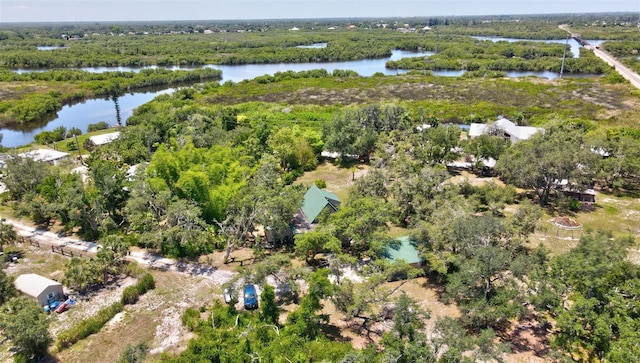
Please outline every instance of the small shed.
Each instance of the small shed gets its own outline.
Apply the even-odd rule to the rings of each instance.
[[[397,238],[397,243],[394,243],[386,249],[385,253],[387,258],[392,261],[403,260],[409,264],[414,267],[420,267],[423,265],[423,261],[418,251],[408,236],[407,236]]]
[[[60,301],[64,296],[63,287],[61,283],[42,276],[41,275],[30,273],[32,274],[24,274],[17,277],[15,284],[16,289],[26,295],[36,299],[39,305],[44,306],[53,301]]]

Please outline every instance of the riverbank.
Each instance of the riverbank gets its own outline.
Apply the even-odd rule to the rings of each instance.
[[[128,92],[144,91],[154,87],[168,88],[173,86],[188,85],[204,81],[221,80],[221,71],[214,69],[204,68],[190,71],[172,71],[164,69],[152,69],[139,72],[109,72],[97,74],[78,70],[53,70],[45,72],[34,72],[18,74],[7,70],[0,72],[0,126],[5,127],[11,126],[15,129],[24,129],[28,125],[52,119],[52,115],[59,111],[66,105],[81,103],[87,100],[99,98],[115,99],[124,95]]]

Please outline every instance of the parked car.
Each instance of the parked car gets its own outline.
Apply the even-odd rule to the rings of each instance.
[[[257,309],[258,307],[258,298],[256,289],[255,285],[251,284],[245,286],[244,291],[244,305],[245,309]]]

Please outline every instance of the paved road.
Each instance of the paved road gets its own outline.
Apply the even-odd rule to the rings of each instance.
[[[228,281],[234,277],[236,273],[228,271],[221,270],[213,266],[184,262],[152,255],[142,252],[131,252],[127,259],[136,262],[145,267],[178,272],[193,276],[200,276],[212,279],[218,284],[222,284]],[[75,250],[95,254],[98,250],[100,246],[96,243],[68,237],[62,237],[52,232],[43,231],[15,220],[6,219],[6,223],[12,224],[16,231],[17,235],[34,240],[47,245],[59,247],[63,247]]]
[[[595,55],[603,60],[608,64],[613,67],[617,72],[631,83],[635,87],[640,89],[640,76],[628,67],[623,64],[603,49],[599,47],[590,45],[586,45],[585,48],[586,49],[593,51]],[[573,34],[566,24],[563,24],[558,27],[565,31],[570,33],[573,38],[578,34]]]
[[[585,46],[585,48],[593,51],[595,55],[602,59],[608,64],[614,68],[617,72],[630,82],[635,88],[640,88],[640,76],[628,67],[609,54],[609,53],[602,49],[589,45],[590,46]]]

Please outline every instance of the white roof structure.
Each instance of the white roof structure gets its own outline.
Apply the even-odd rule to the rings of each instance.
[[[492,124],[486,124],[472,123],[469,128],[468,137],[473,138],[488,133],[492,128],[495,129],[500,130],[510,138],[513,143],[527,139],[539,132],[544,132],[544,128],[540,128],[525,126],[517,126],[511,121],[505,118],[501,118]]]
[[[63,294],[63,288],[61,283],[36,274],[31,273],[29,274],[24,274],[17,277],[15,284],[16,289],[25,294],[38,300],[39,305],[45,305],[50,298],[60,298]]]
[[[564,179],[558,180],[556,179],[554,182],[555,186],[561,190],[567,192],[578,192],[582,194],[595,196],[596,194],[595,190],[593,189],[588,189],[582,190],[582,191],[577,188],[569,183],[568,179]]]
[[[111,133],[99,135],[89,137],[89,138],[93,143],[94,145],[98,146],[106,144],[111,142],[118,138],[120,134],[120,132],[114,132],[112,133]]]
[[[145,162],[144,163],[140,163],[130,166],[125,173],[125,176],[128,181],[133,181],[135,178],[139,168],[144,165],[145,165],[149,164]]]
[[[19,157],[26,158],[30,158],[36,161],[52,162],[52,163],[64,158],[68,156],[70,153],[61,152],[56,150],[48,149],[35,149],[28,152],[18,154]]]

